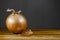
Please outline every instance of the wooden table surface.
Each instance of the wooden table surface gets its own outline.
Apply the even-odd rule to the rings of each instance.
[[[34,34],[30,36],[23,36],[20,34],[14,34],[8,31],[0,31],[0,40],[60,40],[60,30],[33,30]]]

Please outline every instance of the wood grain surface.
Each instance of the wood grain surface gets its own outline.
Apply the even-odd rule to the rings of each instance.
[[[60,30],[33,30],[33,32],[34,34],[30,36],[23,36],[20,34],[14,34],[8,31],[0,31],[0,40],[60,40]]]

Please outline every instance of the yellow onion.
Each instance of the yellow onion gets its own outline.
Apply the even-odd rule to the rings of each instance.
[[[27,21],[25,17],[21,14],[21,11],[16,12],[14,9],[7,9],[7,12],[11,12],[11,14],[7,17],[6,22],[6,26],[9,31],[13,33],[21,33],[27,29]]]

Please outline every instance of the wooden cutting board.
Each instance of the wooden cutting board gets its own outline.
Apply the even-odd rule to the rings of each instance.
[[[11,33],[8,31],[0,31],[0,40],[60,40],[60,30],[33,30],[33,32],[34,34],[30,36],[23,36],[20,34],[15,34]]]

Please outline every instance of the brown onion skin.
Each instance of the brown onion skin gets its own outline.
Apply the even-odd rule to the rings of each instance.
[[[6,21],[6,26],[9,31],[13,33],[21,33],[26,30],[28,25],[27,26],[27,21],[25,17],[21,14],[19,14],[15,12],[15,13],[10,14],[7,18]]]

